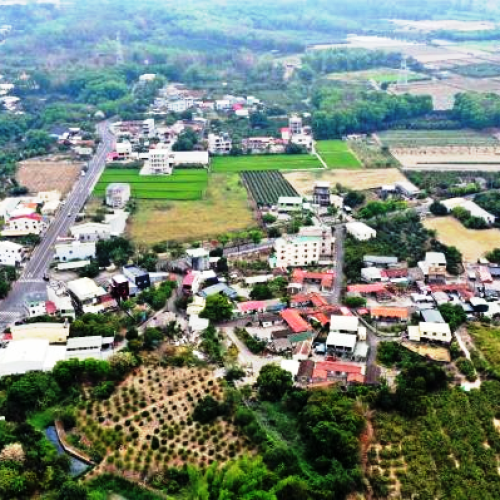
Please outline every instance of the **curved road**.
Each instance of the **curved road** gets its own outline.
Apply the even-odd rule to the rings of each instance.
[[[7,298],[0,303],[0,328],[4,328],[14,321],[23,317],[25,295],[45,291],[46,285],[43,278],[53,260],[54,250],[54,245],[59,237],[63,237],[67,235],[70,227],[74,224],[77,215],[84,205],[104,169],[108,153],[112,151],[114,143],[114,135],[109,131],[110,122],[105,121],[98,124],[97,128],[101,141],[95,154],[88,164],[88,169],[85,176],[79,177],[72,190],[67,197],[65,205],[62,205],[46,231],[42,236],[41,243],[37,246],[23,270],[21,276],[13,286]]]

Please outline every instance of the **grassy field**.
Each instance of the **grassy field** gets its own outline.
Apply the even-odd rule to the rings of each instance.
[[[399,70],[390,68],[383,68],[379,69],[355,71],[350,72],[332,73],[327,76],[328,79],[333,80],[362,81],[367,81],[374,80],[377,84],[388,83],[397,83],[399,76]],[[409,71],[408,76],[408,81],[418,81],[427,79],[429,78],[425,75]]]
[[[495,248],[500,247],[500,231],[497,229],[476,230],[466,229],[457,219],[451,217],[443,217],[425,220],[424,224],[426,228],[436,230],[438,239],[444,244],[457,247],[462,253],[465,261],[470,262],[475,262],[487,252]]]
[[[103,173],[96,186],[93,194],[100,197],[104,196],[106,188],[110,183],[119,182],[131,184],[132,196],[138,199],[190,200],[198,200],[202,198],[208,182],[208,174],[206,170],[183,170],[177,169],[171,176],[140,176],[138,170],[132,169],[107,169]]]
[[[333,170],[325,170],[314,172],[288,172],[283,175],[302,196],[306,196],[311,195],[316,181],[321,181],[330,182],[332,188],[338,183],[350,189],[361,190],[375,189],[387,184],[394,184],[395,182],[407,180],[400,170],[393,168],[381,168],[369,170],[347,170],[343,169]]]
[[[461,146],[490,146],[499,145],[499,142],[491,134],[469,130],[448,130],[444,131],[434,130],[392,130],[377,133],[384,146],[393,147],[406,147]]]
[[[212,160],[212,171],[217,173],[251,171],[280,170],[296,170],[322,168],[322,166],[316,157],[307,154],[295,155],[255,155],[232,157],[227,156],[223,157],[217,157]]]
[[[203,200],[181,201],[151,200],[139,200],[137,212],[132,216],[128,228],[128,234],[135,243],[152,244],[156,242],[173,240],[180,241],[205,239],[228,232],[242,230],[256,226],[248,201],[247,192],[237,174],[213,174],[209,177],[206,195]]]
[[[489,326],[483,326],[477,323],[468,325],[467,329],[473,340],[476,346],[482,353],[486,359],[496,370],[500,370],[500,329]]]
[[[316,144],[317,151],[329,168],[355,169],[362,168],[362,164],[354,154],[350,148],[347,142],[339,140],[328,140],[324,141],[318,141]]]

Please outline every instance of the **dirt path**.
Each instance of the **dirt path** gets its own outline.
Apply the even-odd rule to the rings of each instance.
[[[365,417],[366,415],[366,426],[364,431],[360,438],[361,444],[361,465],[364,476],[368,478],[368,452],[374,438],[374,430],[372,422],[373,412],[371,411],[367,411]],[[373,493],[369,485],[366,492],[366,500],[372,500],[373,496]]]

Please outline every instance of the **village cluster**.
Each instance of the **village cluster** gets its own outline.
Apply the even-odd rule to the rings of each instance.
[[[229,132],[219,132],[211,130],[209,124],[210,119],[216,118],[220,115],[226,117],[233,115],[242,118],[249,118],[251,113],[264,109],[264,104],[253,96],[242,97],[229,95],[217,100],[204,100],[204,92],[190,90],[179,84],[170,84],[159,91],[159,96],[155,100],[150,112],[151,117],[141,121],[118,122],[113,125],[113,131],[117,139],[115,150],[107,156],[109,162],[129,162],[140,161],[144,163],[139,175],[170,175],[176,166],[195,166],[208,167],[211,155],[229,155],[236,146],[245,154],[276,154],[285,153],[287,144],[292,144],[311,152],[313,145],[311,127],[303,125],[302,117],[295,115],[290,116],[288,126],[280,130],[281,137],[249,137],[242,139],[241,144],[235,145]],[[181,114],[188,111],[192,114],[191,119],[180,119],[171,126],[155,123],[155,115],[163,116],[170,112]],[[189,130],[199,139],[190,151],[173,148],[179,137]],[[143,75],[143,77],[154,77],[154,75]]]

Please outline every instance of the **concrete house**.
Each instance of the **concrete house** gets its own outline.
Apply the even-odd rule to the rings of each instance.
[[[217,155],[225,155],[229,154],[232,148],[232,140],[230,136],[225,133],[220,135],[211,133],[208,136],[208,150],[210,154]]]
[[[0,264],[3,265],[16,267],[20,265],[23,261],[25,257],[25,250],[23,246],[9,241],[0,241]]]
[[[129,184],[123,183],[112,183],[107,186],[106,191],[106,205],[110,206],[110,207],[119,209],[124,208],[130,199],[131,195],[131,189]]]
[[[423,340],[430,341],[435,341],[445,343],[450,343],[452,339],[451,329],[447,323],[442,323],[420,322],[419,325],[412,325],[408,327],[408,336],[410,341],[419,342]]]
[[[106,240],[111,238],[111,227],[107,224],[90,222],[73,226],[70,229],[70,233],[73,238],[77,239],[82,242],[89,242],[93,241]]]
[[[62,262],[77,260],[84,260],[92,258],[95,258],[96,252],[96,242],[82,242],[77,240],[67,243],[56,244],[54,247],[56,259]]]
[[[362,222],[357,221],[355,222],[349,222],[345,225],[347,233],[349,234],[359,241],[366,241],[376,237],[377,234],[375,229],[372,228]]]

